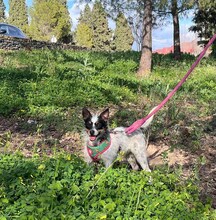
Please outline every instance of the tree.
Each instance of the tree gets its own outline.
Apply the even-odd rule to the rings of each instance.
[[[84,23],[90,27],[88,28],[92,28],[92,13],[90,8],[88,4],[86,4],[86,5],[83,12],[82,11],[79,19],[80,24],[81,23]]]
[[[81,13],[77,27],[75,31],[75,39],[76,43],[78,46],[82,46],[90,49],[91,48],[93,47],[93,29],[92,25],[91,10],[88,4],[85,7],[83,12],[81,12]]]
[[[71,31],[72,21],[70,17],[70,14],[67,7],[67,0],[59,0],[61,4],[62,4],[65,9],[66,14],[64,14],[64,15],[66,22],[65,20],[66,25],[62,27],[62,28],[61,32],[64,33],[59,39],[59,41],[64,43],[68,43],[72,42],[72,35]]]
[[[107,15],[102,5],[98,0],[94,5],[92,11],[92,21],[93,39],[93,47],[95,50],[102,51],[106,51],[110,50],[111,31],[109,30],[108,25]]]
[[[131,50],[131,46],[132,46],[134,40],[131,29],[123,13],[119,13],[116,20],[116,28],[114,32],[114,44],[117,51],[126,51]]]
[[[215,8],[216,6],[216,1],[208,0],[198,0],[194,1],[197,3],[199,9],[202,9],[213,8],[211,7]]]
[[[200,5],[200,6],[196,12],[195,13],[195,17],[194,15],[193,22],[196,24],[190,28],[190,30],[195,32],[198,33],[198,37],[199,37],[204,40],[203,43],[210,38],[216,33],[216,24],[215,20],[216,16],[216,7],[208,7]],[[215,58],[216,56],[216,41],[214,41],[212,48],[212,54]]]
[[[203,9],[198,9],[195,13],[195,17],[194,15],[193,22],[196,24],[189,29],[193,31],[196,32],[197,32],[199,37],[204,39],[208,39],[213,36],[216,32],[216,24],[215,20],[216,16],[216,8],[207,8]]]
[[[193,20],[195,24],[195,25],[190,28],[190,30],[191,30],[198,33],[198,36],[201,38],[207,39],[214,35],[216,32],[216,28],[215,24],[216,24],[215,20],[216,14],[216,1],[208,0],[198,0],[197,2],[197,6]]]
[[[175,59],[179,59],[181,54],[180,41],[180,36],[179,21],[177,0],[172,0],[171,3],[171,13],[173,20],[173,34],[174,50],[174,57]]]
[[[6,18],[5,15],[5,10],[6,8],[4,4],[3,0],[0,0],[0,22],[4,22]]]
[[[116,13],[120,12],[120,11],[125,13],[123,14],[131,14],[131,11],[139,15],[141,19],[143,28],[142,31],[142,40],[141,56],[139,65],[139,69],[137,73],[138,76],[141,77],[147,76],[149,75],[151,71],[152,59],[152,15],[153,5],[152,7],[153,1],[151,0],[132,0],[134,1],[128,0],[101,0],[102,1],[110,16],[114,17]],[[85,0],[83,1],[87,1],[89,0]],[[77,0],[80,1],[82,0]]]
[[[170,15],[172,16],[173,24],[173,32],[174,52],[174,57],[175,59],[179,59],[181,55],[180,40],[180,34],[179,19],[179,15],[183,14],[186,11],[192,8],[193,4],[192,5],[193,1],[189,0],[159,0],[158,2],[157,0],[156,9],[156,13],[157,13],[159,17],[163,17],[165,18]]]
[[[83,23],[79,23],[77,26],[75,34],[75,40],[77,45],[80,46],[85,47],[91,49],[93,45],[93,37],[92,30],[87,24]]]
[[[144,10],[143,27],[144,27],[143,31],[142,44],[141,55],[139,67],[137,74],[138,76],[142,78],[147,76],[150,74],[152,65],[152,11],[153,9],[152,0],[144,0],[145,7]]]
[[[62,0],[34,0],[33,5],[30,10],[31,19],[30,28],[30,35],[33,39],[49,41],[52,37],[53,35],[59,40],[69,35],[71,31],[71,23],[69,19],[68,20],[68,15],[69,15],[64,3]]]
[[[25,1],[26,0],[9,0],[9,16],[8,21],[9,23],[14,25],[20,28],[21,28],[25,33],[28,28],[28,20],[27,7]]]
[[[63,6],[66,7],[67,7],[67,0],[59,0],[60,4],[61,2]]]

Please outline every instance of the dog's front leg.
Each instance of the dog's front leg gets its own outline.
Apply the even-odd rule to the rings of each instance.
[[[85,162],[89,165],[93,163],[93,161],[90,157],[88,158],[84,158]]]
[[[89,156],[86,146],[84,149],[83,155],[84,153],[84,161],[89,165],[93,163],[93,161],[91,157]]]
[[[112,165],[112,161],[108,160],[103,160],[103,162],[106,168],[108,168]]]

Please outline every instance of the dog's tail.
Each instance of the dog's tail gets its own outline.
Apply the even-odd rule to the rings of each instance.
[[[153,115],[148,119],[147,119],[145,123],[141,126],[141,128],[146,130],[146,128],[147,130],[153,120],[154,115]],[[153,108],[149,113],[150,114],[157,106]]]

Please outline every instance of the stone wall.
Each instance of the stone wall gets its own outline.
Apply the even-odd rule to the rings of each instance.
[[[86,50],[86,48],[79,47],[74,45],[57,43],[46,42],[44,41],[39,41],[28,39],[23,39],[11,37],[0,35],[0,49],[7,50],[19,50],[24,49],[28,50],[37,49],[62,49],[81,50]]]

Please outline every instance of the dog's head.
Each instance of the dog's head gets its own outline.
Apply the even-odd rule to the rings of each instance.
[[[95,141],[103,135],[107,130],[109,114],[109,110],[108,108],[105,110],[99,115],[92,115],[88,109],[87,108],[83,108],[82,113],[85,124],[86,130],[89,136],[90,141]]]

